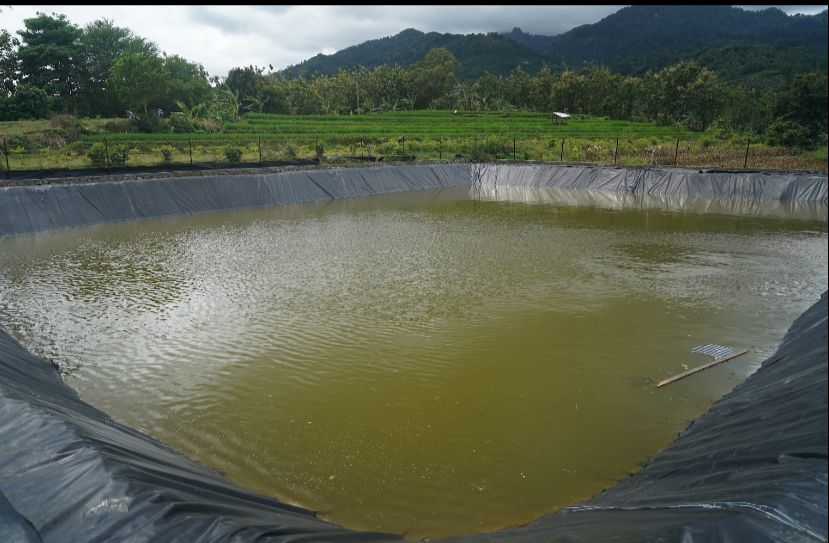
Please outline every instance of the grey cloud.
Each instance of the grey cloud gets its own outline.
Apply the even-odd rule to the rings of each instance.
[[[257,6],[250,6],[255,10],[275,15],[283,15],[288,13],[295,9],[295,6],[285,5],[255,5]]]
[[[361,19],[375,22],[382,22],[385,27],[392,21],[398,22],[399,29],[392,33],[411,27],[424,31],[432,31],[464,34],[511,30],[516,25],[526,32],[548,35],[560,34],[576,26],[596,22],[624,6],[542,6],[536,5],[501,6],[476,6],[333,6],[331,12],[344,19]]]
[[[220,13],[211,6],[188,6],[188,12],[194,22],[202,23],[215,28],[221,31],[231,34],[247,34],[250,30],[250,26],[249,21],[245,21],[239,20],[225,13]]]

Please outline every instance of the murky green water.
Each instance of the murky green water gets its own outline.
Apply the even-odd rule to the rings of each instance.
[[[59,362],[84,400],[228,475],[239,484],[322,512],[323,517],[350,527],[405,532],[410,538],[486,530],[519,524],[592,495],[631,472],[752,371],[774,350],[793,319],[817,299],[827,284],[826,206],[795,215],[778,205],[763,207],[766,217],[717,215],[666,211],[648,203],[593,202],[593,207],[561,205],[561,195],[511,191],[473,196],[464,188],[278,208],[119,224],[0,238],[0,324],[35,352]],[[752,353],[657,391],[653,383],[710,359],[689,351],[706,342],[751,348]]]

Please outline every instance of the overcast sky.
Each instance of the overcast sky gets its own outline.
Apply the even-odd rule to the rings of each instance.
[[[393,35],[407,28],[458,34],[508,31],[517,26],[526,32],[545,35],[559,34],[582,24],[594,23],[624,6],[500,6],[494,5],[466,6],[153,6],[1,5],[0,27],[14,34],[24,27],[23,20],[35,16],[36,12],[65,14],[72,23],[81,26],[101,18],[113,20],[116,25],[129,28],[136,34],[154,42],[166,53],[179,55],[202,64],[211,75],[225,75],[231,67],[254,65],[281,69],[321,53],[329,54],[367,40]],[[778,6],[787,13],[819,13],[827,6]],[[761,9],[770,6],[739,6],[748,9]]]

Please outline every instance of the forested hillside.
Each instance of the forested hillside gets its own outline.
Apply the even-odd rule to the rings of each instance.
[[[282,71],[285,77],[311,76],[323,74],[330,75],[343,68],[355,68],[359,66],[373,68],[384,64],[391,65],[409,66],[422,59],[432,48],[441,47],[450,50],[462,66],[458,74],[459,79],[470,80],[479,77],[485,73],[506,74],[518,65],[533,73],[540,69],[545,60],[540,55],[518,43],[496,33],[461,35],[432,32],[424,33],[414,29],[407,29],[394,36],[369,41],[349,47],[331,55],[318,55]]]
[[[751,43],[785,47],[804,47],[811,52],[827,56],[827,12],[812,16],[797,15],[789,16],[775,7],[760,11],[748,11],[728,6],[629,6],[594,24],[580,26],[568,32],[551,38],[549,44],[540,52],[553,63],[564,62],[574,67],[584,62],[595,62],[625,74],[636,75],[661,66],[654,66],[650,60],[654,54],[662,55],[665,63],[670,64],[694,54],[731,45]]]
[[[692,60],[719,73],[725,82],[744,82],[753,89],[769,86],[780,90],[795,74],[815,70],[827,71],[827,12],[812,16],[789,16],[775,7],[757,12],[717,5],[711,6],[632,6],[624,8],[596,23],[581,26],[557,36],[525,34],[519,27],[505,33],[458,35],[420,32],[410,28],[396,35],[359,44],[330,55],[319,55],[284,70],[285,77],[333,74],[340,69],[351,69],[361,66],[372,68],[383,64],[409,66],[422,58],[432,47],[448,48],[462,65],[458,78],[471,81],[486,72],[505,76],[518,65],[530,73],[536,73],[545,62],[557,71],[568,67],[579,71],[585,63],[603,65],[622,75],[643,75],[649,70],[658,70],[684,60]]]

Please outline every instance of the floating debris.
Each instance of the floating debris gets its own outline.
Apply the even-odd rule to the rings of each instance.
[[[727,356],[735,351],[733,348],[716,344],[709,344],[705,345],[699,346],[693,348],[692,351],[693,352],[709,356],[712,358],[719,358]]]
[[[715,358],[712,362],[696,367],[667,379],[662,381],[657,384],[657,388],[658,388],[671,383],[718,364],[732,359],[747,353],[748,349],[743,349],[739,351],[735,351],[731,348],[728,354]],[[706,348],[710,346],[702,346]]]

